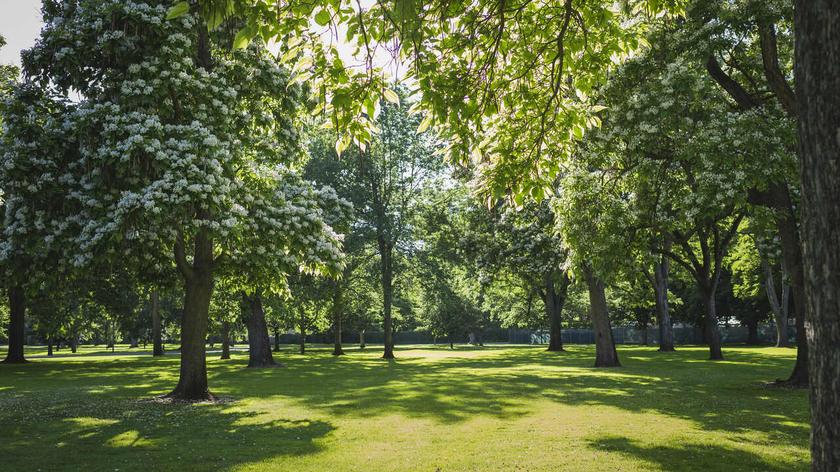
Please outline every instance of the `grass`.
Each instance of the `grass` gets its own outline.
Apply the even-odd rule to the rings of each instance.
[[[149,400],[171,389],[177,381],[178,357],[154,358],[132,354],[118,346],[117,355],[103,355],[104,349],[84,348],[78,355],[37,358],[24,366],[0,365],[0,453],[4,470],[160,470],[405,471],[572,470],[786,471],[808,469],[808,408],[806,391],[765,387],[763,382],[787,375],[796,353],[793,349],[726,347],[726,361],[710,362],[704,347],[683,347],[676,353],[657,353],[654,348],[621,346],[622,369],[594,369],[592,346],[570,346],[567,353],[547,353],[541,347],[497,346],[476,349],[417,346],[399,348],[395,363],[379,359],[380,352],[351,350],[347,356],[334,359],[326,348],[312,350],[303,356],[286,351],[277,356],[285,368],[246,370],[247,354],[239,352],[226,362],[210,356],[208,366],[212,391],[232,400],[221,404],[173,405]]]

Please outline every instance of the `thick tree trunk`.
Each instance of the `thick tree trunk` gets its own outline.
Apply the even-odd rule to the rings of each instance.
[[[254,368],[263,367],[271,367],[277,365],[273,359],[263,305],[259,294],[255,294],[250,296],[245,296],[245,304],[249,310],[248,317],[247,326],[249,346],[249,360],[248,367]]]
[[[209,309],[214,283],[212,270],[213,260],[213,242],[206,233],[200,232],[196,237],[193,263],[188,269],[188,275],[184,273],[185,291],[181,336],[181,361],[178,385],[167,397],[179,400],[190,401],[210,400],[215,399],[208,389],[205,348],[209,315]]]
[[[564,351],[562,340],[562,309],[564,304],[569,283],[568,276],[564,273],[562,275],[563,279],[559,283],[560,287],[557,287],[551,274],[547,274],[544,279],[544,300],[546,316],[549,321],[550,329],[550,337],[547,351],[557,352]]]
[[[802,233],[807,307],[811,417],[811,450],[813,471],[826,472],[840,470],[840,232],[837,225],[840,220],[840,92],[840,10],[835,0],[796,0],[794,12],[795,50],[795,80],[799,122],[800,173],[802,181]]]
[[[343,296],[342,292],[343,288],[341,281],[336,281],[333,285],[334,290],[332,307],[333,313],[334,346],[334,348],[332,355],[337,356],[344,355],[342,344],[342,322]]]
[[[663,256],[654,265],[654,286],[656,301],[656,314],[659,332],[659,352],[671,352],[675,350],[674,345],[674,341],[673,330],[668,299],[668,288],[669,262],[667,258]]]
[[[710,350],[710,360],[723,360],[716,308],[716,302],[715,300],[716,292],[713,288],[705,287],[700,287],[700,290],[704,305],[704,328],[705,338]]]
[[[392,246],[386,242],[380,240],[381,278],[381,282],[383,294],[383,314],[384,346],[383,359],[394,359],[393,344],[393,331],[392,308],[393,284]]]
[[[27,362],[24,355],[25,331],[25,293],[23,288],[18,285],[11,285],[8,289],[8,295],[10,315],[8,334],[9,345],[7,355],[3,362],[6,363],[23,363]]]
[[[162,323],[160,311],[159,294],[156,289],[151,292],[152,329],[153,347],[153,356],[164,356],[164,351],[162,339]]]
[[[230,347],[231,343],[230,334],[230,323],[227,321],[223,321],[221,327],[222,346],[222,350],[220,358],[222,360],[226,360],[230,359]]]
[[[591,268],[585,267],[584,272],[588,288],[590,303],[590,315],[592,320],[596,346],[596,367],[615,367],[620,366],[620,364],[611,330],[609,315],[606,299],[604,283],[593,274]]]

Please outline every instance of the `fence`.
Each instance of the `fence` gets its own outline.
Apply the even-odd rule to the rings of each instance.
[[[547,344],[549,339],[549,333],[545,331],[538,331],[517,329],[512,331],[508,342],[523,344]],[[675,344],[705,344],[704,337],[701,329],[694,327],[674,327],[673,331]],[[632,327],[614,327],[612,331],[616,344],[642,344],[644,340],[644,334],[642,330]],[[590,329],[567,329],[562,332],[562,340],[564,344],[594,344],[594,332]],[[748,338],[748,328],[744,326],[724,326],[719,328],[722,343],[745,343]],[[775,326],[771,324],[760,324],[758,328],[758,340],[762,343],[776,343],[776,333]],[[657,328],[647,328],[647,343],[652,344],[659,344],[659,332]],[[795,344],[795,326],[788,326],[789,343]]]

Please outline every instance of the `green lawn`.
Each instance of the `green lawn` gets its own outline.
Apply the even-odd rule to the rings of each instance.
[[[398,349],[396,363],[379,360],[380,352],[349,350],[349,355],[334,359],[326,348],[309,351],[304,357],[287,350],[278,356],[285,368],[248,370],[246,354],[236,353],[231,361],[209,360],[211,390],[231,401],[223,404],[173,405],[150,400],[175,385],[178,365],[177,356],[156,359],[133,355],[102,355],[103,348],[86,348],[74,357],[39,358],[24,366],[0,365],[0,462],[3,470],[168,470],[397,471],[580,470],[777,471],[808,469],[808,412],[807,391],[769,388],[762,382],[787,375],[795,354],[794,349],[726,347],[726,362],[708,362],[706,348],[693,347],[666,354],[651,348],[619,346],[623,368],[594,370],[592,346],[569,346],[569,352],[558,354],[527,346],[451,350],[427,346]]]

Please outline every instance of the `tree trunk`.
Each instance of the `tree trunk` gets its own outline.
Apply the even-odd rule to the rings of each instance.
[[[648,322],[646,321],[641,324],[641,344],[645,346],[648,346],[649,342],[648,335]]]
[[[244,296],[244,302],[248,309],[247,325],[249,348],[249,360],[248,367],[254,368],[263,367],[271,367],[277,365],[273,358],[271,350],[271,344],[269,336],[263,307],[260,294],[256,293],[249,296]]]
[[[70,341],[70,345],[71,353],[77,353],[78,343],[78,336],[74,334],[73,334]]]
[[[656,299],[656,315],[658,323],[659,335],[659,352],[675,352],[672,322],[670,315],[668,296],[669,260],[663,256],[654,265],[654,287]]]
[[[596,346],[596,367],[618,367],[620,364],[611,330],[609,315],[606,299],[604,283],[593,274],[591,268],[585,267],[584,272],[588,288],[590,303],[590,315],[592,320]]]
[[[137,336],[132,335],[130,338],[130,348],[138,348],[139,346],[139,340]]]
[[[299,348],[299,352],[301,355],[305,354],[306,331],[306,328],[302,323],[299,328],[300,329]]]
[[[222,352],[220,358],[222,360],[226,360],[230,359],[230,323],[227,321],[223,321],[221,326],[222,348]]]
[[[705,312],[704,321],[704,330],[706,342],[708,343],[710,352],[710,360],[723,360],[717,314],[716,315],[715,289],[708,287],[700,287],[701,295],[703,298]]]
[[[751,319],[747,321],[748,335],[746,343],[749,345],[757,345],[761,343],[758,337],[758,321],[755,319]]]
[[[807,307],[811,417],[811,444],[812,470],[818,472],[840,471],[840,357],[840,234],[837,223],[840,219],[840,93],[840,9],[834,0],[796,0],[794,11],[795,51],[795,78],[799,120],[798,124],[802,197],[802,233]]]
[[[27,362],[24,355],[25,331],[25,293],[23,289],[20,285],[11,285],[8,289],[8,295],[10,315],[8,334],[8,339],[9,343],[7,355],[3,362],[6,363],[23,363]]]
[[[332,304],[333,316],[334,342],[334,348],[332,355],[337,356],[344,355],[342,344],[342,312],[343,296],[342,292],[343,288],[340,281],[335,281],[333,285],[334,290],[333,297],[333,306]]]
[[[387,243],[380,240],[381,277],[381,281],[383,293],[383,314],[384,346],[383,359],[394,359],[393,344],[393,333],[392,308],[393,286],[392,247]]]
[[[179,400],[190,401],[210,400],[215,399],[208,389],[205,347],[209,315],[209,308],[213,290],[214,280],[212,271],[213,259],[213,242],[203,230],[196,235],[193,262],[184,276],[185,290],[181,336],[181,361],[178,385],[167,397]]]
[[[544,279],[544,300],[546,316],[549,320],[550,332],[549,344],[547,351],[557,352],[564,351],[562,340],[562,309],[564,304],[569,283],[567,275],[563,272],[559,290],[550,274],[547,274]]]
[[[366,348],[365,337],[365,331],[366,330],[362,329],[359,334],[359,347],[360,349],[364,349]]]
[[[156,289],[151,292],[152,329],[153,345],[153,356],[164,356],[164,351],[162,339],[162,322],[160,313],[159,294]]]
[[[787,323],[787,313],[782,309],[782,304],[788,301],[780,302],[776,290],[772,267],[764,257],[761,257],[761,263],[764,274],[765,284],[765,291],[773,313],[776,327],[777,336],[776,347],[786,347],[790,344],[788,342]],[[781,280],[783,295],[786,290],[785,288],[784,277]],[[782,299],[787,298],[782,295]]]
[[[53,341],[51,337],[47,337],[47,356],[51,357],[54,355],[53,352]]]

